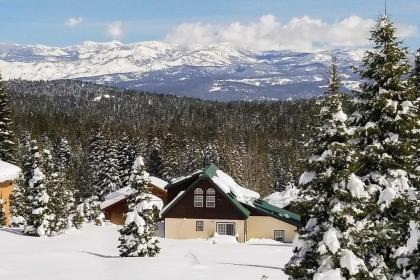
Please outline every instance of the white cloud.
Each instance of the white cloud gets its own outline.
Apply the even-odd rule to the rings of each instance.
[[[124,32],[123,29],[123,25],[121,21],[115,21],[107,25],[106,30],[106,34],[114,39],[118,39],[121,38]]]
[[[71,28],[75,27],[79,25],[83,22],[83,18],[81,17],[72,17],[68,19],[65,23],[65,25]]]
[[[262,16],[257,22],[244,23],[236,22],[227,25],[203,23],[199,22],[191,23],[184,23],[177,26],[166,36],[166,40],[172,43],[182,45],[201,44],[205,45],[215,43],[227,42],[239,47],[261,50],[282,50],[287,49],[305,51],[310,51],[318,49],[325,49],[339,47],[362,47],[368,45],[369,32],[375,21],[371,19],[364,19],[358,16],[351,16],[340,21],[332,23],[328,23],[320,19],[313,18],[306,16],[293,18],[285,24],[280,23],[272,14]],[[416,31],[416,26],[398,24],[399,34],[403,38],[413,36]]]

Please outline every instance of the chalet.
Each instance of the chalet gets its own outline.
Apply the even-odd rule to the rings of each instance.
[[[125,219],[125,215],[128,210],[127,198],[131,193],[132,191],[130,187],[126,187],[110,194],[105,197],[105,201],[101,203],[101,208],[105,215],[105,219],[115,224],[120,225],[124,224]],[[167,195],[165,187],[168,183],[163,180],[153,176],[149,176],[149,185],[151,188],[152,194],[152,198],[156,203],[157,205],[161,204],[162,206],[167,200]]]
[[[208,238],[216,232],[221,235],[236,235],[240,243],[253,238],[271,239],[291,243],[300,224],[300,216],[289,211],[277,207],[259,199],[259,194],[240,186],[228,175],[213,165],[207,168],[196,172],[188,176],[171,181],[165,188],[168,193],[168,202],[160,212],[165,222],[165,237],[175,239]]]
[[[2,207],[5,214],[7,226],[10,222],[10,199],[14,186],[14,181],[18,178],[20,171],[19,167],[9,163],[0,160],[0,199],[2,202]]]

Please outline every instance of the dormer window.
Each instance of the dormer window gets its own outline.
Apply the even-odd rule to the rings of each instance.
[[[208,188],[206,192],[206,207],[209,208],[215,208],[215,190],[212,188]]]
[[[194,207],[203,207],[204,202],[204,198],[203,193],[204,195],[203,189],[199,188],[196,188],[194,191]]]

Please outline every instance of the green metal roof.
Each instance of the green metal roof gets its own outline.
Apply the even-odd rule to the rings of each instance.
[[[275,206],[271,204],[270,204],[266,201],[258,199],[253,202],[253,204],[254,208],[275,218],[286,222],[294,225],[299,226],[301,220],[299,215],[295,213],[289,211]]]

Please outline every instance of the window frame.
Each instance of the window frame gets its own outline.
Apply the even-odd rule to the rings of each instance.
[[[204,231],[204,221],[201,220],[197,220],[196,223],[196,231],[200,232]],[[200,228],[201,226],[201,230]]]
[[[285,230],[274,230],[274,236],[273,236],[275,241],[282,242],[284,242],[285,238]],[[281,235],[282,240],[277,240],[276,237],[280,237]],[[281,233],[279,236],[278,233]]]
[[[234,222],[217,222],[216,225],[216,231],[219,235],[223,235],[234,236],[236,235],[236,226]],[[228,234],[227,233],[227,229],[226,225],[232,225],[233,229],[233,231],[232,235]],[[219,230],[219,226],[223,226],[221,225],[225,226],[224,232],[226,233],[220,233]]]
[[[204,206],[204,196],[202,195],[194,195],[194,200],[193,204],[194,208],[203,208]]]
[[[216,199],[215,195],[206,195],[206,208],[215,208],[216,200]],[[214,201],[209,201],[209,199],[210,198]],[[213,203],[211,204],[209,206],[209,203]]]

